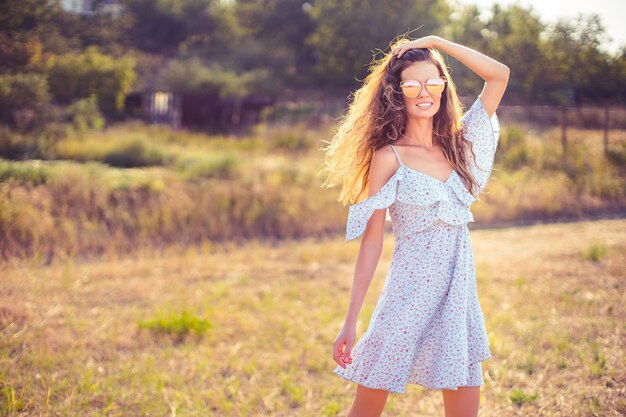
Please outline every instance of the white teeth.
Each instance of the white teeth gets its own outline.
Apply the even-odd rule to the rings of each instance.
[[[432,106],[432,103],[421,103],[416,106],[423,107],[428,107]]]

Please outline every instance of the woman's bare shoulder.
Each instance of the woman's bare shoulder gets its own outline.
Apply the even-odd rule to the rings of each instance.
[[[385,185],[398,169],[398,164],[394,153],[390,145],[387,144],[374,151],[370,164],[369,179],[369,194],[370,196],[376,193]]]

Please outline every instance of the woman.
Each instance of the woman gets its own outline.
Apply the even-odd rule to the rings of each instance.
[[[491,174],[499,133],[496,110],[506,88],[510,71],[507,66],[472,49],[436,36],[427,36],[413,41],[400,39],[387,55],[373,63],[363,85],[356,93],[348,111],[328,147],[326,164],[330,185],[337,179],[343,184],[340,201],[350,205],[346,230],[346,241],[363,235],[357,259],[349,308],[344,324],[333,344],[333,358],[338,365],[333,372],[358,384],[355,399],[349,417],[380,416],[390,392],[405,393],[406,383],[442,390],[446,417],[477,416],[482,378],[481,361],[491,358],[482,310],[478,300],[474,261],[467,223],[474,221],[469,207],[478,197]],[[367,330],[354,347],[357,318],[382,251],[385,219],[391,220],[395,241],[391,265]],[[464,115],[453,82],[438,49],[467,66],[485,81],[482,91]]]

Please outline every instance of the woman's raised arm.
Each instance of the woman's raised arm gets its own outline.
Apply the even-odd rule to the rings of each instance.
[[[509,67],[496,60],[468,47],[449,41],[438,36],[426,36],[401,45],[396,51],[399,57],[406,49],[419,48],[435,48],[453,57],[465,65],[482,78],[485,82],[484,88],[480,94],[481,99],[488,113],[489,117],[493,116],[503,96],[507,86],[510,72]]]

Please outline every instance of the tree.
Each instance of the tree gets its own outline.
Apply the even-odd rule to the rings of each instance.
[[[314,68],[318,83],[329,86],[353,87],[367,75],[367,67],[377,50],[387,50],[390,42],[402,32],[418,28],[419,30],[410,34],[414,37],[436,34],[451,12],[446,0],[427,1],[423,0],[404,0],[393,2],[382,2],[374,0],[325,0],[314,3],[311,9],[311,16],[315,23],[315,30],[306,41],[314,48],[316,63]]]
[[[222,7],[220,0],[123,0],[126,10],[132,17],[132,22],[129,32],[133,43],[140,49],[147,52],[165,54],[171,56],[175,55],[180,45],[190,40],[199,41],[210,41],[219,29],[223,29],[220,24]]]
[[[240,26],[245,29],[245,39],[234,50],[234,59],[238,67],[245,70],[258,66],[268,69],[287,84],[293,84],[304,85],[309,84],[312,73],[312,67],[315,61],[313,48],[305,42],[307,38],[315,29],[315,23],[310,15],[311,4],[307,1],[281,0],[240,0],[236,3],[235,12]]]
[[[59,10],[59,6],[47,0],[4,0],[0,2],[0,31],[11,37],[31,30],[45,22],[49,22],[52,17]]]
[[[486,33],[489,38],[488,54],[503,62],[512,69],[507,93],[511,98],[536,100],[535,94],[540,90],[535,87],[537,81],[544,76],[545,71],[542,64],[541,41],[542,34],[546,27],[532,8],[526,8],[516,5],[511,5],[506,8],[502,8],[496,5],[492,10],[491,16],[486,23]]]
[[[447,25],[443,30],[445,38],[472,48],[487,54],[489,54],[496,48],[490,47],[490,43],[489,34],[492,38],[498,35],[491,35],[481,17],[481,12],[478,6],[474,5],[465,5],[454,11],[451,15]],[[444,53],[460,95],[477,95],[482,87],[483,83],[481,79],[475,75],[472,71],[463,64],[454,59],[450,59]]]
[[[539,101],[546,101],[557,104],[594,102],[619,101],[622,82],[619,73],[620,60],[616,57],[612,57],[600,49],[606,38],[605,32],[598,15],[586,15],[579,14],[576,19],[559,19],[547,32],[546,40],[542,42],[542,72],[535,85],[536,94],[535,98]]]

